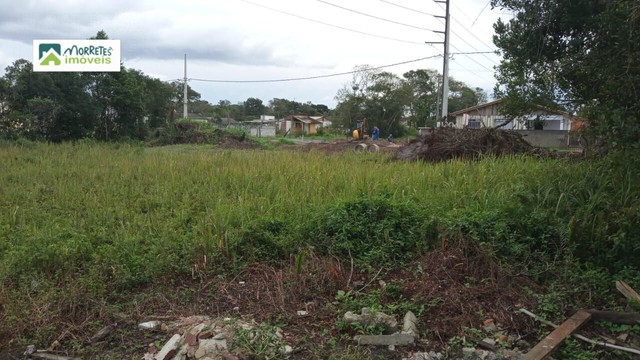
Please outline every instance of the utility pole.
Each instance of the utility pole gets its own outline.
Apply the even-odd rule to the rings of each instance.
[[[183,118],[188,118],[188,104],[187,106],[188,98],[188,94],[187,87],[188,89],[187,78],[187,57],[185,53],[184,58],[184,81],[183,88],[184,86],[183,93],[184,91],[183,98]]]
[[[445,19],[445,31],[433,31],[435,32],[444,34],[444,42],[425,42],[428,44],[444,44],[443,69],[442,90],[441,94],[442,104],[442,109],[440,115],[440,119],[443,120],[448,116],[448,104],[449,82],[448,76],[449,68],[449,54],[450,32],[450,0],[433,0],[437,3],[444,3],[446,7],[445,12],[445,16],[434,16],[436,17]]]

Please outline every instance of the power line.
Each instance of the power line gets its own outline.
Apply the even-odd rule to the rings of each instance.
[[[449,53],[452,55],[462,55],[479,54],[496,54],[496,51],[477,51],[473,52],[465,52]]]
[[[455,49],[459,51],[457,54],[461,55],[474,54],[480,54],[493,63],[496,64],[498,63],[485,55],[491,53],[495,54],[495,51],[487,52],[480,51],[468,42],[461,36],[457,33],[455,31],[451,30],[452,33],[469,46],[475,51],[471,52],[463,52],[458,49],[454,47]],[[379,0],[382,2],[392,5],[414,12],[422,14],[436,17],[442,24],[443,22],[442,17],[411,8],[400,5],[387,0]],[[461,23],[454,17],[451,14],[450,17],[460,25],[470,34],[477,40],[485,46],[490,49],[492,48],[470,31]],[[475,62],[487,70],[492,72],[494,71],[489,69],[475,60],[471,58],[471,60]],[[438,3],[437,5],[444,10],[443,6]]]
[[[478,20],[480,16],[491,2],[489,1],[483,8],[479,13],[477,17],[476,17],[471,26],[473,26],[477,20]]]
[[[456,47],[453,45],[451,45],[452,47],[462,55],[468,58],[474,62],[478,65],[485,69],[489,71],[493,72],[495,71],[488,68],[484,65],[476,60],[472,57],[466,54]]]
[[[354,71],[345,72],[323,75],[313,76],[293,78],[276,79],[260,80],[229,80],[207,79],[192,78],[188,80],[204,82],[225,83],[261,83],[284,82],[294,81],[311,80],[316,79],[333,77],[347,75],[356,73],[360,70],[356,70]],[[443,55],[436,55],[427,57],[390,64],[376,67],[370,68],[370,70],[377,70],[390,67],[402,65],[434,58],[440,57]]]
[[[419,10],[414,9],[397,4],[386,0],[379,0],[382,2],[407,10],[418,13],[435,17],[438,17],[438,15],[433,14],[424,12]]]
[[[452,19],[460,25],[461,25],[461,27],[475,38],[481,43],[488,48],[491,49],[491,46],[489,46],[469,30],[465,27],[466,26],[459,21],[455,18],[455,17],[451,16]],[[452,33],[458,37],[461,40],[473,49],[473,50],[478,51],[475,47],[468,42],[461,36],[454,31],[452,29]],[[484,57],[495,64],[497,64],[498,63],[494,60],[483,54],[481,55]],[[441,8],[443,7],[439,4],[436,4]]]
[[[407,24],[384,18],[362,12],[348,8],[322,0],[316,0],[325,4],[339,8],[343,10],[355,13],[364,16],[391,23],[403,26],[421,30],[430,31],[434,31],[434,30],[421,27]]]
[[[263,5],[259,4],[246,0],[239,0],[252,5],[270,10],[276,12],[294,17],[327,26],[336,28],[347,31],[378,38],[399,42],[412,44],[423,45],[423,43],[389,37],[365,32],[336,25],[313,19],[302,16],[284,11]]]

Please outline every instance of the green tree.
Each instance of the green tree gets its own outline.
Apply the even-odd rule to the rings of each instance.
[[[13,127],[12,133],[18,136],[41,138],[52,141],[58,141],[78,139],[92,134],[98,118],[96,103],[88,91],[89,84],[86,77],[78,73],[34,73],[32,64],[28,60],[18,59],[10,66],[6,68],[5,77],[9,84],[7,112],[2,126],[5,130],[9,126]]]
[[[518,117],[536,103],[546,105],[560,104],[564,108],[584,114],[588,119],[589,128],[606,139],[611,146],[628,147],[638,147],[640,136],[640,104],[636,90],[640,87],[640,20],[637,0],[596,1],[591,0],[558,1],[540,0],[492,0],[492,6],[507,9],[517,14],[508,23],[500,20],[494,25],[495,31],[494,42],[502,50],[503,58],[497,72],[499,84],[495,91],[496,95],[507,99],[506,108],[512,117]]]
[[[420,69],[407,72],[403,75],[411,90],[411,96],[409,106],[409,118],[411,126],[416,127],[435,126],[437,120],[439,95],[440,89],[439,84],[441,76],[436,70],[426,69]]]
[[[172,112],[172,105],[171,101],[173,89],[170,84],[159,80],[147,77],[145,79],[145,87],[146,93],[145,98],[146,102],[145,106],[148,119],[148,127],[151,128],[163,127],[170,120]]]
[[[264,114],[265,108],[265,107],[261,99],[250,97],[244,103],[244,113],[251,116],[255,117],[259,117],[260,115]]]
[[[171,99],[172,107],[172,111],[171,120],[177,118],[181,118],[183,115],[184,93],[184,82],[174,81],[170,84],[174,92],[173,93]],[[187,99],[188,103],[191,103],[200,100],[201,94],[194,90],[187,83]]]
[[[477,105],[486,100],[486,95],[482,89],[477,88],[473,89],[463,82],[450,78],[449,83],[450,90],[448,104],[448,111],[449,113]]]

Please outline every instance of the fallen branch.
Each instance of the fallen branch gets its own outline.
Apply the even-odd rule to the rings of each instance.
[[[633,349],[629,348],[598,341],[590,339],[578,334],[571,334],[574,338],[596,345],[602,346],[608,348],[624,351],[640,355],[640,350]],[[533,318],[538,321],[542,323],[550,326],[556,328],[559,326],[542,318],[541,318],[536,315],[525,309],[520,309],[519,311],[524,314]]]
[[[54,360],[80,360],[80,358],[70,357],[58,355],[56,355],[44,352],[43,352],[39,350],[29,355],[33,358],[45,359]]]
[[[592,315],[592,320],[597,321],[606,321],[617,324],[633,325],[640,324],[640,313],[636,312],[626,312],[604,311],[589,309],[590,310],[584,310]]]
[[[640,304],[640,294],[639,294],[631,287],[623,281],[616,281],[616,286],[617,290],[621,292],[627,299],[638,304]]]

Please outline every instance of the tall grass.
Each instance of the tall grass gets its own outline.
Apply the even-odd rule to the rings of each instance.
[[[39,286],[76,288],[80,284],[86,296],[94,299],[111,298],[147,283],[167,281],[199,271],[221,271],[224,264],[273,259],[295,253],[297,247],[320,245],[316,241],[351,241],[354,235],[335,228],[361,225],[363,235],[380,242],[391,236],[366,233],[368,226],[354,221],[359,215],[350,210],[373,204],[382,212],[370,218],[398,228],[394,231],[409,231],[413,242],[428,236],[441,239],[454,232],[490,245],[497,253],[529,271],[546,271],[559,253],[578,256],[580,261],[619,271],[638,265],[638,246],[631,233],[637,229],[640,181],[636,169],[619,172],[603,162],[574,162],[520,158],[487,159],[477,162],[451,162],[436,164],[393,162],[382,154],[348,154],[333,156],[312,152],[247,150],[243,151],[222,150],[204,146],[178,146],[162,148],[82,143],[74,144],[3,144],[0,148],[0,276],[6,305]],[[406,210],[411,210],[411,225],[386,216],[408,217]],[[16,304],[4,313],[19,312],[20,307]],[[352,251],[341,244],[334,249]],[[387,250],[371,254],[384,257]],[[344,224],[336,214],[344,214]],[[421,234],[436,229],[437,234]],[[21,289],[12,294],[5,289]]]
[[[32,148],[5,147],[0,152],[0,161],[2,165],[0,201],[2,214],[0,224],[3,276],[33,275],[34,271],[50,273],[77,269],[82,264],[91,264],[119,274],[125,273],[124,279],[143,281],[169,268],[176,271],[188,271],[197,251],[212,251],[226,242],[237,239],[242,230],[265,219],[277,219],[290,228],[297,228],[329,204],[385,194],[395,203],[416,203],[424,216],[446,216],[455,220],[462,213],[476,212],[481,216],[519,206],[523,195],[536,197],[533,201],[560,209],[563,202],[569,201],[569,186],[583,165],[528,159],[489,159],[476,163],[452,162],[434,165],[388,161],[385,157],[357,154],[338,156],[287,151],[232,151],[188,146],[169,148],[116,147],[104,145],[43,145]]]

